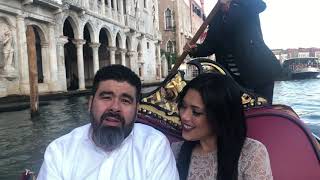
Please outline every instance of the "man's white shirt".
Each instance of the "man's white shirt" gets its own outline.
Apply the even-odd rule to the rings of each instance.
[[[137,123],[136,122],[133,129],[130,134],[124,141],[118,149],[108,153],[97,147],[90,138],[90,124],[85,125],[75,129],[71,132],[53,141],[47,148],[45,154],[43,163],[37,178],[39,180],[108,180],[178,180],[179,178],[174,157],[167,139],[161,132],[149,126]]]

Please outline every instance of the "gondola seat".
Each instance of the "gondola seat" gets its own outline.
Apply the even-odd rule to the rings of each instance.
[[[282,105],[274,105],[270,106],[266,100],[258,95],[254,94],[239,86],[244,93],[242,97],[242,103],[245,110],[245,115],[247,120],[248,132],[247,136],[262,142],[267,148],[270,158],[272,172],[275,180],[320,180],[320,151],[319,143],[294,111],[290,107]],[[169,82],[170,86],[163,84],[164,90],[159,87],[157,90],[145,95],[143,100],[140,104],[138,118],[138,122],[150,125],[163,132],[169,139],[171,143],[175,141],[181,140],[181,123],[176,108],[175,101],[167,100],[165,90],[175,90],[172,94],[177,95],[182,88],[181,81],[185,78],[179,78],[176,74]],[[230,76],[230,74],[217,63],[207,59],[200,58],[187,63],[197,67],[199,74],[206,72],[212,72],[221,73]]]

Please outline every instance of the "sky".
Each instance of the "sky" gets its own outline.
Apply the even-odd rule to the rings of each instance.
[[[320,48],[320,0],[263,0],[267,5],[266,10],[260,14],[260,18],[263,35],[266,44],[272,49],[303,48],[316,47]],[[217,1],[218,0],[205,0],[205,10],[206,14],[209,14],[211,10]]]

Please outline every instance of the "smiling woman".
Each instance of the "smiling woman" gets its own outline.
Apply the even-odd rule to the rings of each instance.
[[[199,139],[204,139],[208,138],[209,135],[209,140],[214,135],[212,131],[214,130],[209,128],[210,127],[206,118],[207,118],[207,114],[205,108],[205,106],[202,100],[202,98],[200,94],[197,90],[191,89],[186,93],[186,94],[184,98],[179,106],[179,114],[181,118],[182,124],[182,130],[183,128],[182,134],[183,138],[190,141],[196,141]]]
[[[178,102],[179,115],[181,119],[182,127],[182,136],[185,141],[172,144],[177,160],[177,165],[180,177],[180,180],[207,179],[216,179],[220,180],[225,179],[239,180],[258,179],[271,180],[272,176],[268,153],[265,146],[261,143],[245,136],[247,131],[241,97],[242,93],[238,85],[228,76],[212,73],[207,73],[199,75],[188,83],[183,89],[179,95]]]

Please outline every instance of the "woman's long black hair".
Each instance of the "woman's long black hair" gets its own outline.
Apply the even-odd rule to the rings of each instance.
[[[178,100],[178,108],[182,106],[183,99],[189,89],[193,89],[200,93],[205,106],[208,123],[211,127],[217,137],[217,145],[218,167],[217,180],[237,180],[238,176],[238,163],[240,155],[246,136],[246,131],[247,131],[241,98],[242,94],[238,84],[231,78],[225,75],[213,73],[204,73],[195,78],[186,85],[179,95]],[[193,148],[199,143],[199,141],[191,142],[186,141],[182,146],[177,161],[177,165],[180,177],[180,180],[186,180],[188,175],[189,167]]]

